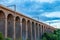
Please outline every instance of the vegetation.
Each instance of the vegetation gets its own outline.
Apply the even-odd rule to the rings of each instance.
[[[11,38],[7,38],[4,40],[11,40]]]
[[[44,33],[43,37],[42,35],[42,40],[60,40],[60,29],[58,29],[53,32],[55,33]]]
[[[4,38],[1,32],[0,33],[0,40],[4,40]]]
[[[19,40],[22,40],[22,38],[19,38]]]
[[[44,33],[42,37],[42,40],[60,40],[60,29],[55,30],[53,33]],[[1,32],[0,33],[0,40],[12,40],[9,38],[4,38]],[[21,38],[18,40],[23,40]],[[27,40],[29,40],[28,38]]]
[[[0,40],[12,40],[9,38],[4,38],[2,33],[0,31]]]
[[[26,39],[29,40],[29,38]]]

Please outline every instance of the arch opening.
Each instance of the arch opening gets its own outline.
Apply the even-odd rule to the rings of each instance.
[[[22,40],[26,40],[26,21],[23,17],[22,22]]]
[[[44,31],[43,25],[41,25],[41,35],[43,35]]]
[[[41,25],[39,23],[39,38],[40,40],[42,36],[41,35]]]
[[[27,21],[28,33],[28,39],[31,40],[31,24],[29,20]]]
[[[12,14],[9,14],[7,17],[7,37],[12,38],[13,40],[14,30],[14,18]]]
[[[4,37],[5,35],[5,16],[4,12],[0,10],[0,31],[3,35]]]
[[[34,22],[32,22],[32,37],[33,39],[31,40],[35,40],[35,29]]]
[[[36,40],[38,40],[38,24],[36,22]]]
[[[20,22],[20,18],[17,16],[15,19],[15,28],[16,40],[19,40],[21,37],[21,29]]]

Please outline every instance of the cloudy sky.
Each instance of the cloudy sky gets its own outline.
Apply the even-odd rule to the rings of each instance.
[[[59,28],[60,28],[60,0],[0,0],[0,4],[7,6],[11,5],[16,5],[16,11],[21,12],[21,13],[34,19],[45,23],[52,26]],[[10,8],[14,9],[14,7],[12,6]]]

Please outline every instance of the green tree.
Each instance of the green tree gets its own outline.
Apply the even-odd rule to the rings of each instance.
[[[47,38],[45,37],[43,37],[42,40],[47,40]]]
[[[11,40],[11,38],[6,38],[6,40]]]
[[[29,40],[29,38],[26,39]]]
[[[1,32],[0,33],[0,40],[4,40],[4,38]]]
[[[58,36],[56,34],[52,33],[44,33],[43,38],[41,39],[53,40],[58,40]]]
[[[19,40],[22,40],[22,38],[19,38]]]

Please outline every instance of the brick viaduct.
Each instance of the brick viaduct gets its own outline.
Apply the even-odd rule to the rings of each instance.
[[[37,21],[33,19],[23,15],[8,8],[0,5],[0,32],[2,32],[5,38],[9,37],[13,39],[14,40],[16,39],[17,40],[20,38],[22,38],[22,40],[26,40],[28,38],[30,40],[39,40],[37,39],[41,38],[42,34],[45,32],[53,32],[54,30],[54,28],[48,25],[41,22]]]

